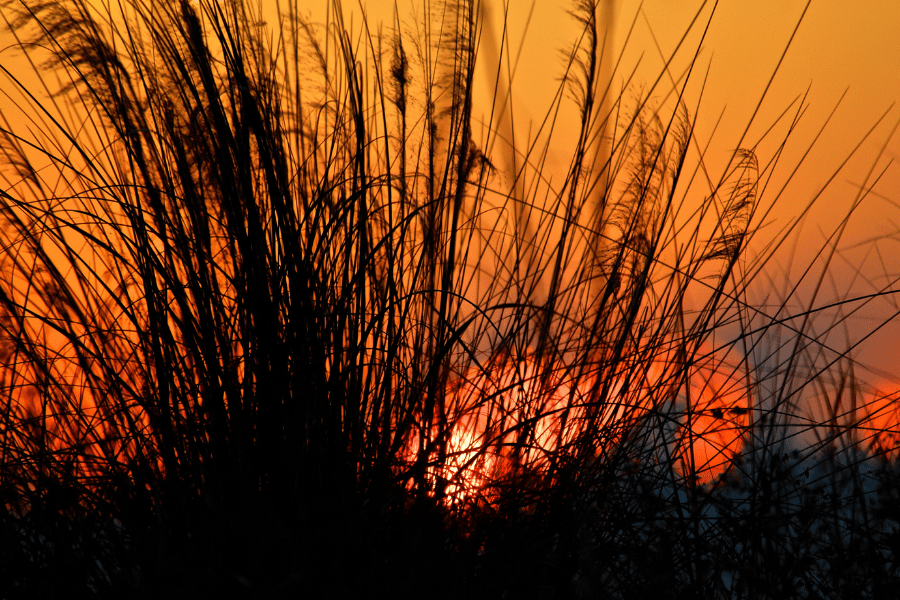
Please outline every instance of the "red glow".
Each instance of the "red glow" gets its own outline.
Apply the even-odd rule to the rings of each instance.
[[[17,514],[27,514],[37,487],[34,482],[41,478],[78,481],[82,492],[96,492],[92,482],[106,480],[112,468],[126,471],[133,460],[146,460],[163,472],[162,462],[149,440],[134,433],[150,431],[150,417],[135,401],[126,405],[109,399],[92,386],[93,381],[73,362],[57,360],[48,362],[52,366],[47,377],[54,384],[46,386],[17,381],[9,401],[7,422],[16,426],[5,431],[8,450],[18,453],[17,463],[26,467],[38,466],[36,471],[10,469],[4,474],[11,477],[10,484],[23,490],[16,505],[6,505],[7,509]],[[16,377],[24,378],[34,374],[24,367]]]
[[[873,454],[882,456],[886,459],[892,461],[900,457],[900,387],[895,383],[884,383],[877,387],[871,400],[865,404],[865,416],[859,427],[861,441]]]

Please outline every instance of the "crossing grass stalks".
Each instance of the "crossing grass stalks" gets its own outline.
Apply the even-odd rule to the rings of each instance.
[[[371,21],[351,32],[338,1],[322,31],[303,20],[296,0],[280,2],[280,21],[267,23],[253,3],[128,0],[101,9],[90,3],[3,0],[3,16],[40,78],[36,86],[0,63],[9,107],[2,113],[2,277],[0,281],[2,580],[12,594],[165,597],[295,595],[429,597],[875,597],[897,583],[897,478],[892,431],[874,420],[849,352],[830,348],[841,321],[812,325],[826,309],[788,289],[775,305],[759,304],[757,284],[793,229],[766,238],[761,226],[778,194],[768,185],[782,156],[760,157],[757,144],[743,141],[722,173],[710,175],[685,90],[698,71],[668,90],[613,92],[600,6],[580,0],[572,10],[583,31],[564,65],[563,84],[538,142],[509,148],[502,114],[477,106],[476,73],[484,32],[477,1],[432,3],[422,30],[401,22],[380,35]],[[550,181],[546,164],[557,109],[581,115],[566,172]],[[814,427],[821,441],[805,448],[790,445],[798,427]],[[870,297],[846,297],[847,306],[895,292],[889,285]],[[506,94],[499,74],[493,102]],[[820,412],[806,407],[812,389]],[[795,124],[802,106],[783,116]]]

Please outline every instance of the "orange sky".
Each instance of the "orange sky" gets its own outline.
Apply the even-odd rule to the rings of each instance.
[[[796,263],[786,278],[792,281],[852,205],[874,162],[876,174],[891,160],[900,161],[900,135],[890,135],[900,116],[900,92],[900,37],[895,33],[900,20],[900,3],[893,0],[866,0],[862,2],[813,1],[744,145],[751,143],[789,103],[809,89],[808,108],[786,153],[785,166],[794,164],[846,89],[846,96],[831,123],[788,188],[774,216],[784,223],[811,199],[878,118],[888,110],[887,117],[824,194],[802,228]],[[730,0],[721,2],[703,46],[698,73],[688,93],[696,93],[707,66],[710,72],[696,128],[698,138],[706,142],[723,109],[724,117],[707,158],[724,161],[736,145],[806,4],[801,0]],[[529,0],[510,0],[510,33],[513,50],[522,42],[521,56],[513,87],[517,133],[526,135],[530,120],[539,121],[549,108],[564,66],[560,51],[569,47],[578,29],[566,11],[572,3],[560,0],[536,0],[531,11]],[[839,260],[822,298],[832,299],[873,292],[900,270],[900,167],[892,164],[872,193],[853,217],[841,244],[849,264]],[[703,1],[697,0],[616,0],[613,45],[623,62],[613,81],[620,81],[641,60],[636,81],[648,89],[662,68],[660,53],[670,55]],[[862,346],[861,361],[877,370],[869,374],[872,381],[900,376],[900,353],[895,339],[900,335],[900,326],[890,326]],[[900,300],[867,307],[863,317],[851,323],[849,336],[858,335],[900,308]],[[370,26],[382,19],[389,28],[395,0],[362,0],[369,10]],[[423,0],[399,0],[397,4],[404,26],[411,28],[422,14]],[[672,73],[680,74],[699,42],[702,27],[694,29],[673,64]],[[323,21],[329,0],[306,2],[312,21]],[[15,69],[7,35],[0,37],[0,61],[10,69]],[[358,30],[360,23],[355,0],[344,0],[348,23]],[[496,28],[503,16],[499,0],[491,0],[490,15]],[[623,49],[627,28],[636,19],[636,29],[627,47]],[[770,274],[778,285],[785,287],[775,267]],[[761,159],[775,147],[763,144]],[[711,7],[705,7],[700,20],[704,23]],[[664,80],[658,93],[665,94],[669,84]],[[849,248],[873,238],[878,242]],[[0,109],[6,100],[0,95]]]
[[[883,146],[885,150],[874,171],[878,174],[890,160],[900,160],[900,135],[889,136],[900,115],[900,85],[900,38],[895,31],[900,19],[900,2],[881,0],[851,2],[813,1],[755,122],[743,146],[747,146],[796,98],[809,89],[808,108],[786,153],[785,166],[794,164],[801,151],[808,145],[846,89],[845,99],[774,212],[778,224],[786,222],[819,191],[824,183],[883,112],[889,114],[826,191],[804,226],[796,265],[805,264],[847,212]],[[696,128],[698,140],[706,141],[723,110],[724,114],[707,160],[725,160],[735,147],[804,8],[803,0],[730,0],[718,4],[688,96],[698,91],[706,68],[710,71]],[[535,128],[549,108],[565,63],[561,51],[570,47],[579,30],[567,11],[573,4],[566,0],[514,0],[508,13],[511,49],[522,48],[513,86],[516,128],[521,140]],[[613,47],[623,60],[613,79],[616,86],[640,62],[635,82],[647,90],[662,70],[661,52],[670,56],[703,0],[614,0]],[[891,165],[874,191],[856,212],[843,239],[843,248],[879,237],[897,236],[900,223],[900,165]],[[370,27],[391,28],[395,3],[406,30],[422,20],[424,0],[343,0],[347,26],[359,31],[359,3],[367,8]],[[862,277],[871,282],[852,289],[855,293],[868,293],[886,281],[876,250],[886,257],[897,254],[895,241],[882,238],[877,245],[869,244],[845,254],[850,261],[863,262]],[[874,352],[900,333],[899,329],[882,336],[866,355],[881,369],[900,374],[900,352]],[[696,26],[686,40],[670,71],[680,75],[698,46],[702,27]],[[9,36],[0,36],[0,61],[16,73],[18,51],[8,47]],[[323,22],[330,0],[301,3],[313,22]],[[835,269],[837,291],[831,297],[848,296],[841,284],[852,279],[855,268],[845,265]],[[487,0],[485,6],[495,32],[500,29],[503,13],[501,0]],[[672,84],[664,78],[655,96],[664,96]],[[706,23],[713,2],[707,2],[698,22]],[[564,143],[557,156],[560,168],[568,158]],[[884,319],[891,307],[883,303],[874,314]],[[630,23],[637,23],[632,38],[623,50]],[[761,160],[775,149],[773,145],[761,145]],[[778,142],[785,131],[782,126],[771,138]],[[567,122],[574,128],[576,116],[570,109]],[[272,13],[275,2],[262,3]],[[274,14],[268,15],[269,24],[278,22]],[[9,101],[0,94],[0,108]]]
[[[796,162],[799,150],[806,147],[846,89],[844,100],[775,213],[782,220],[792,217],[820,188],[880,116],[890,109],[886,118],[833,182],[804,226],[797,265],[805,264],[824,239],[823,232],[833,232],[854,200],[883,146],[884,154],[874,167],[877,174],[891,161],[900,161],[900,135],[890,135],[900,116],[900,90],[900,37],[895,34],[900,18],[900,3],[887,0],[860,2],[813,1],[773,84],[772,90],[756,122],[767,126],[791,100],[809,89],[808,108],[788,160]],[[706,104],[710,118],[725,106],[726,140],[735,138],[753,110],[806,3],[775,0],[741,0],[721,3],[707,39],[705,57],[711,65]],[[887,272],[900,273],[897,242],[900,219],[900,165],[893,164],[853,217],[841,245],[845,248],[879,237],[891,237],[844,254],[848,260],[861,266],[861,281],[850,287],[856,267],[840,262],[834,271],[836,290],[825,295],[829,298],[868,293],[886,284],[882,259],[887,263]],[[684,29],[688,11],[672,7],[700,3],[652,1],[644,2],[644,10],[663,48],[675,47],[677,32]],[[896,326],[863,347],[864,355],[858,358],[896,376],[900,374],[900,354],[895,340],[900,331]],[[884,320],[898,304],[872,306],[865,317]],[[634,11],[635,2],[621,2],[623,12]],[[856,321],[859,330],[871,327],[874,321]]]

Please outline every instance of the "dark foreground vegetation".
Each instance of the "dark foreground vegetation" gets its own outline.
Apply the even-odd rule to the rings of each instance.
[[[0,588],[2,597],[645,598],[878,598],[900,586],[900,472],[895,461],[894,397],[867,394],[849,348],[837,348],[846,311],[893,291],[892,283],[833,308],[802,300],[796,289],[765,290],[765,267],[793,231],[760,229],[779,194],[767,184],[780,158],[758,156],[756,141],[743,139],[723,172],[709,174],[685,91],[700,75],[614,95],[611,75],[628,80],[606,53],[604,11],[589,0],[571,7],[582,31],[563,65],[557,108],[579,114],[579,129],[557,133],[552,112],[534,143],[511,145],[506,67],[478,64],[486,41],[477,2],[426,3],[417,21],[345,26],[338,1],[325,29],[302,21],[296,0],[282,1],[277,22],[249,2],[127,0],[104,12],[83,1],[3,0],[2,13],[40,79],[0,65],[6,101],[0,124],[0,266]],[[548,138],[564,134],[570,141],[566,173],[546,173]],[[492,106],[478,104],[479,68],[493,74]],[[806,280],[825,281],[833,238]]]

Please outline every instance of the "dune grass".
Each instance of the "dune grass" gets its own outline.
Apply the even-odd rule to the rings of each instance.
[[[37,88],[0,63],[9,107],[2,114],[2,277],[0,283],[2,573],[10,594],[194,597],[212,594],[431,597],[875,597],[897,583],[896,437],[880,414],[893,411],[894,398],[868,396],[848,349],[832,349],[842,322],[815,320],[830,307],[764,285],[766,268],[793,233],[791,222],[773,236],[762,226],[780,193],[768,184],[782,156],[760,157],[757,144],[744,141],[721,173],[709,173],[684,90],[700,75],[615,96],[599,5],[579,0],[572,11],[583,31],[564,63],[560,91],[535,143],[513,145],[502,109],[509,74],[497,65],[492,107],[477,106],[476,75],[484,34],[476,1],[432,3],[424,22],[349,30],[338,1],[324,30],[302,20],[296,0],[280,2],[281,21],[264,23],[257,7],[247,2],[120,2],[105,12],[86,2],[4,1],[2,14],[40,77]],[[546,166],[557,110],[580,116],[566,172],[551,178]],[[803,428],[815,428],[820,443],[798,448],[791,439]],[[783,118],[795,123],[803,109],[794,105]],[[807,277],[826,279],[829,260]],[[872,298],[846,297],[852,307]]]

